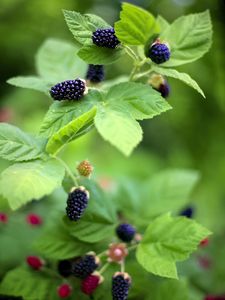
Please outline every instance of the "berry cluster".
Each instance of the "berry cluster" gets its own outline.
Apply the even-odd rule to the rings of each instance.
[[[82,216],[88,204],[89,198],[89,193],[84,187],[80,186],[81,187],[73,188],[72,190],[69,194],[68,196],[67,203],[66,211],[68,218],[72,221],[78,221]]]
[[[168,46],[166,44],[162,43],[158,40],[156,42],[151,45],[149,50],[148,52],[148,56],[154,63],[159,64],[163,63],[169,60],[170,56],[170,50]]]
[[[88,67],[87,73],[86,75],[86,79],[90,81],[92,83],[98,83],[104,80],[104,75],[105,77],[104,70],[104,66],[102,65],[96,65],[90,64]]]
[[[108,28],[106,29],[97,29],[92,35],[92,40],[94,44],[100,47],[103,47],[115,49],[120,42],[119,41],[115,34],[115,32],[114,28]]]
[[[65,100],[78,100],[82,98],[86,93],[87,92],[86,85],[85,81],[81,79],[78,78],[74,80],[67,80],[60,83],[58,83],[50,89],[50,93],[51,97],[55,100],[60,100],[58,101]]]

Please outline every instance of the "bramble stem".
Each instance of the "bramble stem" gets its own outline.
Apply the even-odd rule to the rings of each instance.
[[[121,263],[121,272],[124,273],[125,271],[125,263],[124,259]]]
[[[64,166],[65,169],[67,173],[73,181],[76,187],[80,186],[79,185],[77,178],[74,176],[72,172],[68,166],[62,159],[57,156],[53,156],[55,159],[59,161],[62,166]]]
[[[99,274],[101,274],[109,267],[110,263],[111,262],[107,262],[99,271]]]
[[[133,250],[137,248],[138,244],[134,244],[136,245],[133,245],[127,248],[128,251]]]
[[[138,56],[136,54],[129,46],[125,46],[124,48],[126,52],[134,61],[138,62],[139,60]]]
[[[136,80],[140,78],[148,75],[152,72],[154,71],[151,69],[150,69],[146,71],[138,74],[135,76],[134,77],[135,81]]]
[[[103,251],[96,255],[96,256],[100,258],[100,257],[105,256],[107,256],[106,251],[108,250],[105,250]]]

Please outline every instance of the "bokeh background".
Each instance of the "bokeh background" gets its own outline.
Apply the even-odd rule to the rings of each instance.
[[[205,57],[194,63],[180,67],[179,70],[189,73],[199,84],[207,96],[205,101],[196,92],[178,81],[169,79],[171,87],[171,94],[168,100],[173,107],[172,110],[150,121],[143,121],[144,137],[142,144],[135,150],[131,157],[127,159],[101,139],[95,131],[77,141],[63,154],[70,166],[75,168],[76,161],[87,158],[95,165],[95,176],[103,179],[106,183],[110,180],[128,176],[137,180],[142,180],[162,169],[169,168],[186,168],[199,170],[202,178],[193,195],[192,204],[195,209],[195,218],[215,233],[210,246],[204,255],[208,257],[214,267],[203,270],[204,276],[200,281],[200,290],[208,289],[214,293],[225,293],[225,284],[219,284],[218,280],[225,282],[225,266],[223,254],[225,250],[225,105],[225,60],[224,51],[225,1],[221,0],[132,0],[128,1],[137,4],[149,10],[155,15],[160,14],[170,22],[183,14],[194,13],[209,9],[212,17],[214,33],[213,44],[211,50]],[[39,92],[16,88],[7,84],[6,80],[12,76],[35,74],[34,57],[37,50],[48,37],[59,38],[73,42],[73,39],[64,22],[61,10],[65,9],[98,14],[112,24],[118,19],[121,2],[117,0],[87,0],[83,1],[69,0],[1,0],[0,11],[0,34],[1,38],[0,57],[0,79],[1,83],[0,96],[0,121],[12,123],[29,132],[38,132],[41,122],[52,100]],[[110,79],[119,75],[129,73],[129,65],[125,59],[123,63],[119,62],[106,69],[107,78]],[[24,252],[24,247],[21,251],[21,255],[14,253],[14,261],[10,258],[10,263],[6,264],[7,258],[0,260],[0,264],[4,265],[2,272],[13,264],[17,263]],[[0,161],[0,170],[4,169],[9,163],[5,161]],[[15,238],[5,243],[15,242]],[[21,227],[21,236],[25,230]]]

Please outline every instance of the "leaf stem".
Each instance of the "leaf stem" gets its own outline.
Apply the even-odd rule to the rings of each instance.
[[[124,259],[121,263],[121,273],[124,273],[125,271],[125,263]]]
[[[106,271],[107,267],[108,268],[110,264],[110,262],[108,262],[99,270],[99,274],[101,274]]]
[[[126,52],[134,61],[138,62],[139,60],[138,56],[136,54],[129,46],[126,46],[124,47]]]
[[[98,254],[97,253],[97,257],[100,257],[108,255],[106,253],[107,250],[105,250],[103,251]]]
[[[134,80],[136,80],[140,78],[148,75],[152,72],[154,71],[151,69],[150,69],[146,71],[138,74],[135,76],[134,75]]]
[[[54,156],[52,157],[59,161],[62,166],[64,166],[65,169],[67,173],[73,181],[76,187],[80,186],[79,185],[77,178],[74,176],[72,172],[68,166],[62,159],[57,156],[52,155]]]
[[[133,245],[127,248],[129,252],[130,251],[133,250],[137,248],[138,244],[134,244],[136,245]]]

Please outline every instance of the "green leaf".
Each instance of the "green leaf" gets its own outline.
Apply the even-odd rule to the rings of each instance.
[[[63,127],[73,120],[84,114],[92,109],[92,107],[102,100],[101,95],[98,91],[90,90],[87,95],[84,96],[81,100],[77,101],[65,101],[57,102],[53,103],[46,115],[40,129],[41,136],[50,137],[57,132]]]
[[[149,85],[145,85],[141,83],[125,82],[126,83],[121,83],[114,86],[110,89],[106,97],[108,102],[111,104],[119,104],[124,106],[125,110],[131,114],[133,118],[140,120],[153,118],[153,117],[162,113],[172,108],[171,107],[160,94],[156,91]]]
[[[35,249],[39,251],[43,255],[52,259],[59,260],[71,258],[85,254],[89,251],[93,250],[91,244],[82,243],[81,241],[73,237],[69,232],[67,228],[63,226],[62,222],[59,224],[60,216],[58,216],[58,220],[51,227],[46,229],[40,237],[35,241],[34,245]]]
[[[189,75],[185,73],[181,73],[174,69],[162,68],[154,66],[153,69],[153,71],[162,75],[170,77],[181,80],[183,82],[194,89],[199,93],[205,98],[205,97],[204,93],[195,80],[192,79]]]
[[[63,10],[65,20],[69,28],[77,42],[81,44],[85,44],[87,42],[91,42],[92,33],[97,29],[103,28],[102,29],[111,27],[111,26],[107,24],[104,20],[99,17],[95,15],[89,14],[83,15],[77,12],[73,11]]]
[[[23,266],[25,267],[20,267],[15,269],[8,272],[4,278],[0,286],[0,294],[8,295],[12,296],[21,296],[27,300],[44,300],[48,299],[52,300],[57,298],[57,287],[61,282],[60,278],[53,278],[44,272],[37,272],[33,271],[27,267]]]
[[[190,254],[196,250],[201,240],[211,234],[211,232],[196,222],[185,217],[179,217],[173,218],[168,214],[156,218],[148,227],[141,242],[138,246],[136,255],[138,261],[147,271],[159,276],[178,279],[177,273],[176,262],[178,261],[182,261],[188,258]]]
[[[158,15],[157,18],[157,22],[159,25],[161,33],[162,32],[163,32],[168,28],[169,28],[170,25],[166,19],[165,19],[160,15]]]
[[[46,195],[51,194],[56,188],[60,186],[64,176],[64,169],[56,160],[52,159],[47,161],[39,161],[39,160],[31,162],[18,163],[11,166],[2,172],[0,180],[0,194],[4,196],[9,202],[10,207],[15,210],[30,201],[34,199],[39,199]]]
[[[190,195],[194,187],[199,180],[199,176],[198,172],[189,170],[181,170],[177,169],[173,170],[166,170],[159,173],[145,183],[143,188],[142,203],[142,209],[140,215],[147,220],[149,217],[158,215],[165,212],[170,211],[179,210],[186,205],[189,200]]]
[[[46,81],[41,78],[37,76],[17,76],[19,77],[14,77],[7,80],[7,84],[8,83],[17,87],[26,88],[35,90],[40,91],[46,93],[48,93],[49,87]]]
[[[116,35],[121,42],[127,45],[144,45],[153,34],[158,32],[159,28],[155,20],[154,16],[147,11],[137,6],[124,2],[122,5],[122,10],[120,14],[120,21],[115,23],[115,27]]]
[[[46,149],[48,153],[53,154],[57,153],[64,145],[68,143],[73,141],[78,136],[79,132],[90,126],[93,122],[93,120],[96,114],[96,107],[93,107],[91,110],[83,114],[72,121],[63,127],[50,138],[47,144]]]
[[[78,48],[65,41],[54,39],[47,39],[44,43],[40,48],[37,54],[36,59],[36,65],[38,73],[45,81],[53,85],[64,80],[73,79],[77,77],[84,77],[87,67],[85,63],[76,55]]]
[[[25,133],[18,128],[12,125],[4,123],[0,123],[0,157],[8,160],[15,161],[24,161],[36,159],[45,157],[44,150],[46,142],[45,140],[40,138],[36,138],[30,135]]]
[[[127,156],[129,155],[142,139],[142,130],[138,122],[134,120],[131,116],[123,107],[115,106],[110,105],[110,106],[101,107],[97,112],[95,119],[95,125],[98,131],[105,140],[108,141],[117,148],[124,154]]]
[[[95,243],[105,239],[109,238],[109,236],[113,236],[116,222],[117,222],[115,206],[113,202],[108,197],[100,188],[96,183],[90,180],[87,180],[82,183],[89,192],[90,194],[90,198],[88,206],[82,219],[78,222],[74,222],[70,221],[66,216],[65,219],[65,223],[70,234],[82,241],[90,243]]]
[[[187,16],[183,16],[174,21],[168,28],[161,33],[160,39],[168,42],[171,49],[171,58],[162,65],[166,67],[176,66],[192,62],[198,59],[204,55],[209,49],[211,45],[212,41],[212,26],[209,11],[205,11],[205,12],[193,14]]]
[[[123,54],[123,50],[121,46],[116,47],[118,48],[112,49],[101,47],[99,47],[93,44],[86,44],[79,50],[78,55],[79,57],[89,64],[100,64],[104,65],[111,64],[118,60],[121,56]]]

